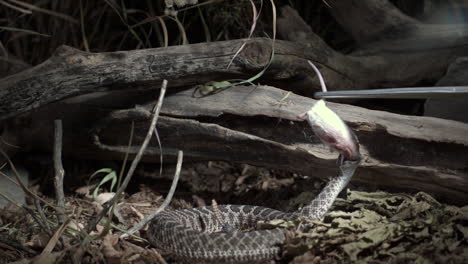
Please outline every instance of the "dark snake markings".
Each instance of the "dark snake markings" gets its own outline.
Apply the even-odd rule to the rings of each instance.
[[[180,210],[167,210],[160,213],[153,219],[148,228],[147,237],[154,246],[172,251],[178,258],[195,261],[234,263],[263,261],[271,259],[277,256],[286,238],[283,230],[279,228],[247,232],[243,232],[236,230],[232,232],[225,232],[226,224],[236,229],[255,226],[258,221],[267,221],[277,219],[292,220],[304,218],[311,219],[319,219],[327,212],[340,192],[344,189],[354,173],[359,161],[343,161],[338,175],[330,179],[326,186],[317,197],[306,206],[294,212],[288,213],[264,207],[245,205],[219,205],[218,209],[221,219],[219,220],[211,206],[202,207]]]

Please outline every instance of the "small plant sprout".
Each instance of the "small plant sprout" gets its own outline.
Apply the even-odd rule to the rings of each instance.
[[[117,174],[113,169],[109,168],[103,168],[93,173],[90,178],[91,179],[99,174],[105,174],[104,176],[94,190],[93,194],[93,198],[97,198],[99,191],[105,183],[110,182],[111,182],[110,191],[114,191],[113,190],[117,182]]]

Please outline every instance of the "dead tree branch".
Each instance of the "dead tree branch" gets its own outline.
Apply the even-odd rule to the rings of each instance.
[[[192,98],[192,89],[168,96],[165,100],[158,123],[158,131],[164,140],[164,154],[175,156],[178,149],[184,149],[185,159],[212,160],[226,160],[294,171],[317,177],[326,177],[333,174],[334,162],[336,155],[320,144],[305,123],[295,116],[308,110],[315,100],[291,93],[282,103],[278,103],[288,92],[273,87],[263,86],[239,86],[208,97]],[[354,178],[355,182],[368,183],[394,190],[422,190],[452,201],[467,200],[468,176],[466,172],[468,144],[468,125],[463,123],[427,117],[406,116],[346,105],[329,103],[331,109],[340,115],[356,133],[359,138],[364,159]],[[35,146],[35,150],[50,151],[51,143],[46,136],[50,134],[47,118],[74,120],[64,124],[65,130],[72,131],[64,136],[64,155],[79,157],[84,155],[91,159],[121,159],[127,148],[131,123],[135,123],[135,140],[130,150],[132,157],[136,154],[147,130],[154,101],[136,109],[120,110],[108,114],[97,111],[93,107],[80,104],[54,104],[28,117],[33,122],[29,125],[42,129],[26,130],[12,127],[22,141],[20,146]],[[154,138],[145,152],[146,162],[158,162],[159,149]],[[95,114],[91,121],[96,129],[90,131],[88,113],[92,110]],[[66,112],[56,110],[67,108]],[[93,136],[99,140],[93,141]]]
[[[63,182],[65,173],[62,162],[62,140],[63,136],[62,121],[60,120],[54,120],[55,127],[54,140],[54,146],[53,157],[55,174],[54,177],[54,184],[56,195],[56,199],[58,208],[57,209],[60,214],[59,218],[62,224],[65,219],[65,198],[63,188]]]
[[[215,80],[250,77],[262,70],[270,59],[271,41],[267,39],[251,39],[229,68],[226,68],[232,57],[245,40],[237,40],[197,44],[165,48],[105,53],[87,53],[68,47],[62,47],[48,60],[42,64],[17,74],[6,77],[0,83],[0,97],[3,101],[0,107],[0,121],[56,101],[79,95],[100,92],[116,93],[123,90],[141,90],[158,88],[163,78],[171,81],[171,87],[189,86]],[[302,23],[292,19],[293,15],[286,7],[283,11],[288,18],[278,21],[279,34],[294,42],[278,40],[275,45],[275,59],[263,77],[267,83],[305,93],[320,89],[319,83],[305,61],[309,60],[319,67],[330,88],[334,90],[362,89],[393,86],[408,86],[424,80],[436,80],[442,76],[450,62],[457,57],[468,55],[468,29],[459,27],[439,26],[420,26],[401,35],[406,37],[386,39],[370,43],[349,55],[345,55],[333,50]],[[284,33],[292,27],[297,33],[303,30],[306,34]]]

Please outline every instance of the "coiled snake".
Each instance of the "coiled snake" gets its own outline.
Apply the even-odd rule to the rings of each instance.
[[[306,115],[315,133],[324,142],[339,150],[341,154],[338,176],[332,177],[318,196],[302,209],[289,213],[259,206],[241,205],[219,205],[216,210],[209,206],[180,210],[166,210],[157,215],[151,222],[148,229],[147,236],[150,242],[157,247],[170,250],[179,258],[187,260],[210,262],[229,262],[233,263],[265,261],[274,258],[280,251],[280,246],[284,244],[286,239],[284,231],[279,228],[247,232],[242,232],[238,230],[248,227],[254,227],[259,220],[268,221],[276,219],[292,220],[301,218],[320,219],[329,209],[338,195],[348,183],[359,163],[359,148],[356,139],[348,128],[341,120],[337,121],[335,117],[330,118],[328,110],[316,107],[326,107],[318,102]]]

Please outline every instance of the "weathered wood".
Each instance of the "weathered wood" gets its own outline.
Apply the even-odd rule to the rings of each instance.
[[[146,127],[150,106],[112,113],[110,105],[87,94],[98,92],[107,100],[122,102],[111,106],[121,110],[135,104],[151,101],[148,90],[157,89],[162,79],[168,79],[171,87],[190,86],[208,81],[249,77],[262,70],[269,60],[272,42],[267,39],[251,39],[229,69],[228,63],[245,40],[206,43],[166,48],[106,53],[86,53],[66,47],[60,48],[52,58],[40,65],[0,80],[0,119],[4,128],[2,136],[20,147],[19,151],[37,150],[51,151],[53,119],[64,119],[64,154],[77,157],[112,159],[122,158],[132,121],[136,122],[135,145],[141,141]],[[312,32],[296,13],[283,9],[285,18],[278,20],[278,30],[288,41],[275,41],[275,59],[263,77],[261,82],[274,83],[283,88],[308,93],[319,87],[318,82],[305,60],[311,60],[320,68],[330,90],[362,89],[415,84],[423,80],[438,80],[454,57],[467,55],[468,30],[456,26],[426,25],[415,21],[388,7],[385,0],[334,1],[337,20],[341,23],[351,22],[343,15],[348,7],[351,17],[360,16],[348,29],[361,46],[350,54],[345,55],[335,51]],[[165,153],[171,154],[180,149],[193,158],[242,162],[297,171],[314,176],[324,177],[331,174],[335,157],[312,134],[305,122],[298,122],[296,115],[309,108],[314,100],[291,94],[284,100],[291,104],[277,104],[280,99],[287,95],[285,91],[269,87],[235,87],[215,95],[198,99],[192,98],[190,90],[168,96],[158,126]],[[468,184],[467,165],[468,128],[466,124],[425,117],[409,117],[342,105],[331,104],[333,109],[358,133],[365,159],[354,180],[402,190],[423,190],[455,202],[466,201]],[[147,150],[147,161],[157,161],[158,148],[152,147]],[[382,21],[374,29],[370,28],[380,17]],[[63,100],[78,95],[88,95],[77,99]],[[366,21],[366,14],[358,13],[359,9],[365,11],[371,20]],[[366,6],[358,9],[350,8],[352,4]],[[148,97],[140,100],[139,92]],[[389,10],[384,15],[375,12]],[[356,29],[359,24],[367,30]],[[441,41],[439,33],[445,34]]]
[[[331,12],[343,28],[354,37],[360,46],[344,58],[339,55],[317,36],[302,19],[295,10],[286,6],[281,9],[281,16],[278,20],[278,32],[284,39],[312,47],[312,50],[321,50],[324,57],[321,61],[315,61],[322,72],[330,90],[346,90],[353,86],[359,89],[410,86],[423,82],[437,82],[445,73],[447,68],[457,57],[465,56],[468,51],[465,47],[468,42],[468,29],[466,25],[426,24],[417,21],[403,14],[386,0],[353,0],[349,1],[331,1]],[[308,77],[309,91],[319,90],[318,80],[311,71]],[[327,69],[337,57],[344,67]],[[328,61],[324,58],[334,58]]]
[[[269,60],[271,47],[271,41],[267,39],[251,39],[229,69],[227,66],[236,52],[246,40],[237,40],[153,49],[104,53],[86,53],[67,47],[62,47],[48,60],[40,65],[17,74],[2,79],[0,83],[0,97],[2,101],[0,108],[0,121],[8,118],[52,102],[79,95],[101,91],[113,91],[125,89],[152,89],[159,86],[162,79],[168,79],[172,87],[195,85],[209,81],[236,78],[244,79],[254,75],[263,69]],[[399,37],[386,39],[368,44],[348,55],[344,55],[330,48],[303,23],[294,23],[293,19],[294,13],[283,10],[288,19],[278,20],[280,34],[293,42],[279,40],[275,42],[275,59],[263,77],[261,82],[272,83],[279,87],[309,95],[314,91],[319,89],[319,83],[305,60],[311,60],[319,67],[330,89],[335,90],[362,89],[412,85],[422,81],[435,81],[441,77],[449,64],[457,57],[468,55],[468,50],[464,48],[468,41],[468,29],[459,26],[425,25],[417,24],[395,29]],[[284,32],[295,28],[288,34]]]
[[[5,77],[22,71],[27,69],[31,67],[31,66],[23,61],[18,59],[14,56],[10,54],[3,54],[3,55],[0,59],[0,78],[4,78]]]
[[[425,102],[424,111],[424,116],[429,116],[453,120],[468,123],[468,95],[460,96],[448,98],[435,98],[429,99]],[[445,76],[437,82],[436,86],[464,86],[468,85],[468,57],[460,57],[450,65]]]
[[[185,156],[197,159],[233,161],[296,171],[315,177],[326,177],[334,174],[336,154],[319,142],[305,122],[298,121],[296,115],[306,111],[315,100],[291,94],[279,105],[278,101],[288,93],[273,87],[260,86],[256,87],[236,87],[205,98],[193,98],[190,90],[168,96],[165,100],[160,120],[157,126],[165,153],[174,155],[178,149],[184,149]],[[467,169],[468,159],[468,124],[427,117],[411,117],[345,105],[329,103],[331,107],[350,125],[359,137],[364,160],[354,179],[355,183],[366,183],[395,190],[426,191],[451,202],[461,202],[467,200],[468,176]],[[131,151],[136,152],[138,145],[144,137],[153,104],[126,111],[122,110],[106,115],[106,111],[86,109],[86,105],[70,105],[66,106],[71,111],[61,113],[53,107],[61,108],[65,106],[50,106],[48,114],[41,110],[31,117],[33,130],[19,129],[17,136],[21,141],[20,146],[35,146],[35,150],[50,151],[53,119],[58,115],[64,120],[64,154],[69,156],[105,159],[121,159],[127,144],[131,122],[135,121],[135,145]],[[159,162],[157,145],[154,141],[147,151],[146,161]],[[108,119],[97,119],[101,116]]]
[[[250,77],[262,70],[270,59],[271,39],[252,39],[235,60],[231,67],[227,67],[233,56],[246,40],[238,40],[199,44],[123,52],[101,53],[86,53],[67,47],[61,47],[49,60],[29,70],[4,78],[0,84],[0,97],[2,101],[0,108],[0,121],[52,102],[75,96],[94,92],[113,91],[125,89],[151,89],[158,86],[162,79],[168,79],[171,86],[189,86],[214,80]],[[336,52],[324,55],[320,45],[315,48],[300,44],[284,41],[275,41],[275,59],[264,76],[271,81],[282,81],[290,86],[295,78],[301,80],[312,74],[306,60],[311,60],[320,65],[324,65],[323,71],[329,85],[341,89],[350,89],[367,86],[362,74],[367,72],[363,65],[355,62]]]
[[[205,44],[178,47],[131,51],[127,52],[97,53],[93,54],[80,51],[66,46],[60,47],[50,59],[35,67],[17,74],[2,79],[0,86],[0,97],[2,101],[0,108],[0,120],[44,105],[49,103],[70,97],[95,92],[114,90],[158,87],[163,78],[171,80],[172,85],[183,85],[176,81],[183,76],[183,84],[187,85],[195,83],[195,78],[200,79],[202,75],[207,73],[224,72],[222,65],[226,65],[242,41],[238,41],[234,43],[226,42],[215,43],[213,48]],[[239,69],[234,64],[231,71],[237,72]]]
[[[409,25],[421,24],[420,22],[404,14],[387,0],[351,0],[347,1],[333,0],[327,1],[330,6],[330,12],[338,23],[353,37],[355,41],[361,44],[378,41],[379,40],[388,41],[386,40],[405,37]]]

